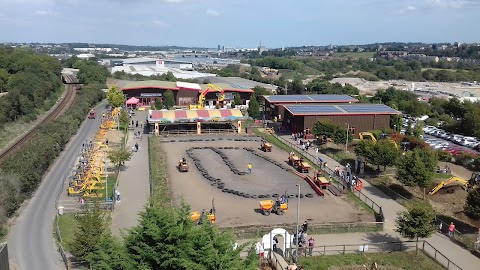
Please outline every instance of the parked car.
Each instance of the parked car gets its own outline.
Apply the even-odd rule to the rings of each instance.
[[[475,138],[464,137],[465,138],[461,141],[461,145],[468,147],[470,146],[468,145],[471,145],[477,142],[477,141],[473,139]]]
[[[434,149],[438,150],[439,149],[443,149],[448,147],[451,145],[447,142],[441,142],[439,143],[435,145],[434,144]]]

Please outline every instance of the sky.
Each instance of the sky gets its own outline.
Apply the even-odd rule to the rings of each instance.
[[[459,42],[463,43],[480,42],[480,0],[281,0],[0,0],[0,42],[74,42],[140,45],[171,45],[191,47],[215,47],[219,44],[226,47],[241,48],[255,48],[261,43],[268,48],[309,45],[356,45],[383,42]]]

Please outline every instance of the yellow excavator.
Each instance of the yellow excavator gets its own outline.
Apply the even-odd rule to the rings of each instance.
[[[456,187],[460,186],[468,192],[480,186],[480,172],[474,172],[471,177],[470,180],[466,180],[455,176],[443,181],[436,186],[427,194],[432,195],[433,195],[443,188],[445,188],[447,193],[452,193],[455,191]]]
[[[193,104],[189,106],[189,108],[190,110],[195,109],[204,109],[204,105],[206,94],[210,92],[215,91],[220,93],[217,100],[219,102],[223,102],[225,98],[224,90],[212,84],[208,84],[208,87],[201,93],[199,97],[198,104]]]
[[[198,211],[191,212],[190,216],[191,220],[197,223],[197,224],[201,224],[203,220],[205,215],[206,215],[207,220],[209,220],[211,224],[215,223],[216,219],[215,212],[214,199],[212,199],[212,207],[209,212],[207,212],[204,210],[203,209],[201,213]]]
[[[358,134],[361,141],[365,140],[369,140],[375,142],[373,143],[377,143],[377,139],[372,132],[360,132]],[[380,134],[380,140],[386,140],[392,143],[398,151],[398,145],[395,141],[390,138],[389,139],[387,134]]]

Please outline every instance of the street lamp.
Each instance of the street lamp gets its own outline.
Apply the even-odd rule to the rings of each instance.
[[[345,159],[347,156],[348,143],[349,129],[349,123],[345,123],[345,125],[347,125],[346,133],[346,137],[345,150]]]
[[[297,202],[297,216],[296,233],[296,248],[295,259],[297,262],[299,251],[299,223],[300,205],[300,185],[298,184],[295,185],[298,187]]]

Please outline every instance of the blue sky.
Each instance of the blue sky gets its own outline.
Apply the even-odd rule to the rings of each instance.
[[[260,41],[268,47],[340,44],[360,44],[395,41],[408,42],[480,42],[480,0],[295,0],[114,0],[0,0],[0,42],[81,42],[144,45],[167,45],[215,47],[219,44],[229,47],[243,48],[257,47]]]

